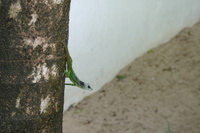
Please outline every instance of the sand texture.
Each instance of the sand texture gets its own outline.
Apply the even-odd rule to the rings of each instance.
[[[147,53],[133,61],[133,62],[124,68],[117,74],[118,76],[108,83],[98,92],[86,98],[81,102],[64,113],[63,128],[63,133],[167,133],[167,127],[169,122],[173,133],[200,133],[200,22],[192,27],[184,29],[176,36],[168,42],[148,51]]]

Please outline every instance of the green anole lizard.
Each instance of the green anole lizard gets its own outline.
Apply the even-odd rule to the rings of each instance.
[[[74,71],[72,66],[72,62],[73,62],[71,57],[69,53],[68,46],[66,46],[66,50],[67,66],[67,71],[65,70],[64,72],[65,76],[69,78],[70,79],[72,83],[70,84],[68,83],[64,85],[69,85],[78,87],[82,89],[91,91],[93,90],[88,83],[86,83],[80,80],[76,75]]]

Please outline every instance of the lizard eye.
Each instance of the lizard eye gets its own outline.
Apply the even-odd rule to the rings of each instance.
[[[89,86],[88,84],[88,88],[92,88]]]

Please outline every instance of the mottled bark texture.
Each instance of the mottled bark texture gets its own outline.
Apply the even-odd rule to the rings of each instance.
[[[67,45],[68,37],[68,28],[69,16],[70,0],[0,0],[0,132],[5,133],[58,133],[62,133],[62,125],[64,90],[64,80],[65,78],[63,74],[66,66],[66,62],[64,45]]]

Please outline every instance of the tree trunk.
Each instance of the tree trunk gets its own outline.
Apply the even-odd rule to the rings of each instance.
[[[23,132],[38,133],[62,133],[63,102],[64,100],[64,82],[65,78],[63,74],[66,67],[66,61],[64,45],[67,45],[68,39],[68,28],[69,16],[70,0],[0,0],[0,132],[5,133],[19,133]]]

